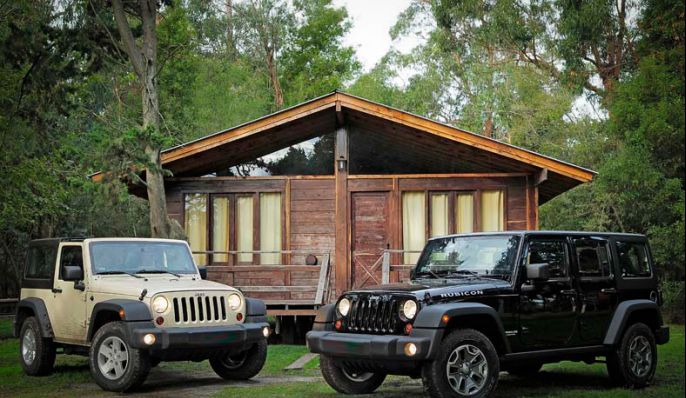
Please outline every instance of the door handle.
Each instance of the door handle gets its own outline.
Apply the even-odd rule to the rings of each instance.
[[[567,290],[562,290],[561,289],[560,294],[567,295],[576,295],[577,293],[577,291],[573,289],[569,289]]]
[[[614,288],[604,288],[599,292],[606,294],[616,294],[617,292],[618,291]]]
[[[53,288],[52,291],[54,293],[62,293],[62,289],[60,288]]]

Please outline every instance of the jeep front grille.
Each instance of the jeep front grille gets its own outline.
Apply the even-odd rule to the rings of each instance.
[[[174,297],[172,301],[173,306],[174,318],[175,323],[179,324],[198,323],[214,323],[228,320],[227,303],[224,295],[210,295],[194,296],[188,296]]]
[[[351,306],[349,314],[347,318],[347,328],[349,332],[358,333],[385,334],[390,334],[401,333],[403,326],[398,318],[398,306],[401,299],[388,295],[358,294],[357,295],[348,297],[351,302]]]

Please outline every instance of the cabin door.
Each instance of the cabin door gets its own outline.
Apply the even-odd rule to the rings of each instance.
[[[383,250],[389,247],[389,192],[354,192],[351,197],[352,237],[351,247],[352,257],[352,287],[356,288],[381,284],[382,276],[382,260]]]

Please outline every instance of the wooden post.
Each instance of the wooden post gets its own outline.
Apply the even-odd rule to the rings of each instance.
[[[349,228],[348,191],[347,185],[348,169],[348,132],[344,126],[340,126],[336,132],[334,164],[335,176],[335,284],[336,295],[340,294],[351,286],[350,258],[350,250],[348,232]]]
[[[382,267],[382,284],[386,284],[390,283],[390,254],[388,250],[385,250],[383,254]]]

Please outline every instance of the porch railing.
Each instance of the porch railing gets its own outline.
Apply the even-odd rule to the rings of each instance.
[[[211,264],[205,265],[209,276],[216,280],[237,288],[249,296],[262,299],[269,306],[276,306],[321,305],[328,302],[330,292],[330,252],[326,251],[282,250],[278,251],[198,251],[193,254],[237,256],[243,254],[276,254],[292,256],[304,256],[313,255],[317,257],[317,265],[295,264],[263,264],[245,265]]]

